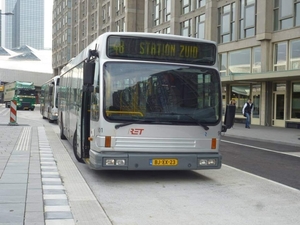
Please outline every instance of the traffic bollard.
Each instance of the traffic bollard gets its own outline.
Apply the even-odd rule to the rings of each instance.
[[[14,100],[12,100],[10,106],[10,121],[8,125],[13,126],[18,126],[17,119],[17,108],[16,101]]]

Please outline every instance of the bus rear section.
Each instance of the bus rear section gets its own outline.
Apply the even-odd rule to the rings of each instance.
[[[46,82],[41,86],[40,107],[40,112],[43,118],[44,119],[48,119],[49,123],[52,123],[57,122],[58,116],[58,98],[59,84],[60,76],[55,76]]]

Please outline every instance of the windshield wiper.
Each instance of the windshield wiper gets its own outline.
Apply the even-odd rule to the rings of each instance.
[[[137,120],[135,121],[127,122],[120,124],[115,125],[115,129],[119,129],[118,128],[134,124],[144,123],[143,124],[147,123],[152,124],[167,124],[169,125],[173,123],[171,122],[158,121],[144,120]]]
[[[209,130],[209,127],[206,125],[200,122],[195,118],[192,116],[188,114],[184,114],[171,112],[172,113],[162,113],[165,114],[172,115],[187,116],[189,118],[190,118],[200,126],[204,128],[204,130]]]

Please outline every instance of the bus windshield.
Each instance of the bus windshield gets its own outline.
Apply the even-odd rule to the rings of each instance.
[[[219,123],[221,116],[221,106],[220,79],[217,70],[201,67],[165,64],[129,62],[107,62],[104,66],[104,106],[106,119],[113,122],[127,122],[140,121],[154,123],[191,124],[201,124],[211,125]]]

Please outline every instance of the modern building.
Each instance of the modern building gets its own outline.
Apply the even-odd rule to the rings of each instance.
[[[181,35],[212,40],[218,43],[219,59],[223,93],[223,102],[224,108],[233,98],[236,103],[236,120],[245,120],[241,112],[244,104],[248,98],[252,99],[255,107],[252,114],[252,124],[272,126],[300,128],[300,0],[177,0],[85,0],[55,0],[53,10],[53,67],[55,74],[59,74],[61,69],[71,58],[75,56],[99,35],[107,31],[141,31],[155,33],[161,33]]]
[[[39,92],[42,85],[47,81],[53,76],[51,63],[52,55],[52,50],[38,50],[33,48],[29,46],[23,46],[13,49],[8,49],[0,46],[0,104],[3,99],[3,91],[4,89],[3,84],[15,81],[27,81],[34,82],[37,91]]]
[[[34,48],[39,50],[44,49],[44,0],[2,0],[2,12],[9,12],[14,14],[11,16],[6,16],[2,18],[1,29],[2,31],[1,36],[1,40],[2,47],[11,48],[17,48],[24,45],[28,45]]]

